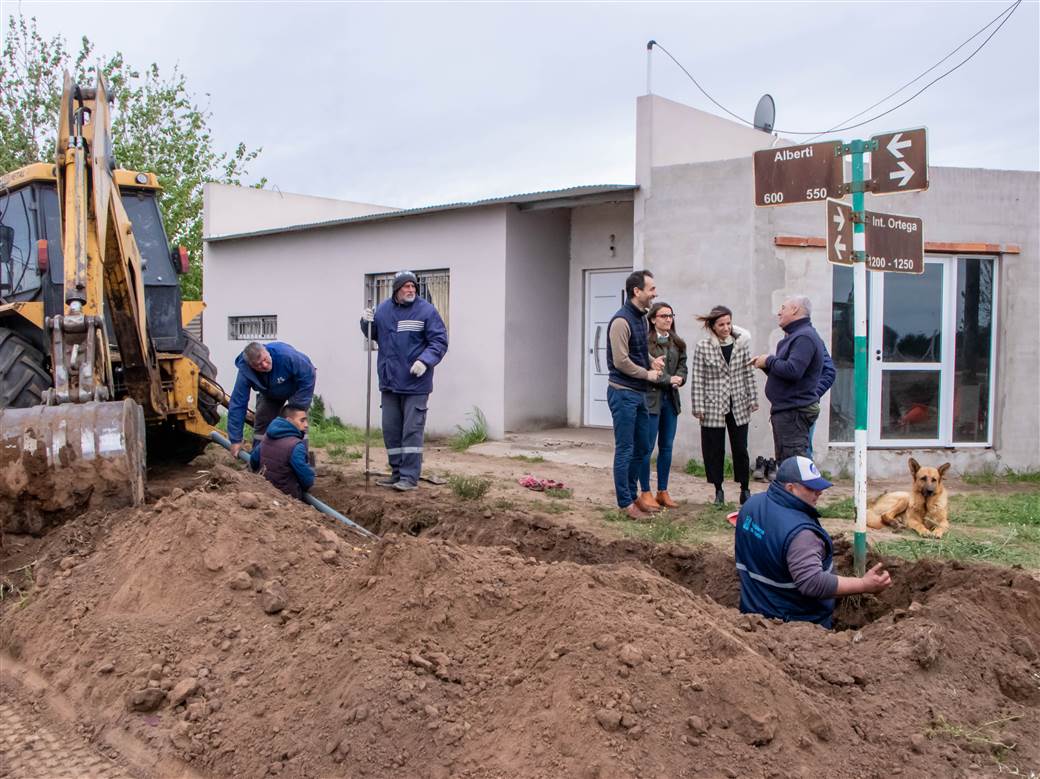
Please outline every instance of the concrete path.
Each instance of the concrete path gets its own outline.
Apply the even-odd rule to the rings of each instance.
[[[491,441],[471,447],[468,451],[475,454],[502,457],[542,457],[545,461],[607,469],[612,468],[613,456],[613,433],[611,429],[591,428],[558,428],[530,433],[507,433],[504,439]]]

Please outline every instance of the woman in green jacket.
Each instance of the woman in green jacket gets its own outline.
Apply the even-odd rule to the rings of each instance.
[[[680,409],[680,389],[687,381],[687,360],[686,345],[676,332],[674,324],[674,311],[668,303],[658,302],[651,307],[647,316],[650,326],[648,348],[651,359],[660,356],[666,358],[658,382],[651,383],[646,399],[650,419],[648,449],[640,469],[641,494],[640,503],[655,503],[663,507],[673,508],[678,506],[668,494],[668,483],[671,466],[673,445]],[[656,440],[657,446],[657,492],[656,498],[650,490],[650,462]]]

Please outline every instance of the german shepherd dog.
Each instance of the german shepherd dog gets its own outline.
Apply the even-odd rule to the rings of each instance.
[[[945,463],[937,468],[921,466],[912,456],[908,461],[909,469],[914,479],[911,492],[893,492],[884,494],[875,500],[868,510],[867,526],[876,530],[886,526],[897,528],[907,526],[923,537],[941,538],[949,529],[947,510],[947,495],[943,482],[943,476],[950,467],[950,463]]]

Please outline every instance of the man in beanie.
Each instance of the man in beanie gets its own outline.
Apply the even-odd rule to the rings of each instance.
[[[844,577],[833,574],[833,547],[830,537],[820,524],[816,504],[823,491],[832,486],[808,457],[794,456],[783,461],[778,468],[775,479],[765,492],[752,495],[740,510],[735,531],[735,560],[741,586],[740,610],[786,621],[809,621],[830,629],[836,597],[850,594],[879,592],[892,585],[890,576],[880,562],[860,577]]]
[[[391,469],[391,477],[376,481],[379,485],[406,491],[415,489],[421,474],[424,429],[429,395],[433,386],[433,369],[445,356],[448,346],[447,331],[441,316],[430,302],[418,296],[418,283],[416,275],[408,270],[395,274],[392,286],[392,295],[375,309],[365,309],[360,323],[362,332],[367,335],[371,324],[372,339],[378,344],[378,359],[377,368],[381,398],[383,436]]]

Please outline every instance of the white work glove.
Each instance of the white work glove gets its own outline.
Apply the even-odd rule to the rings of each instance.
[[[422,362],[420,360],[416,360],[413,364],[410,369],[410,373],[414,376],[418,377],[422,377],[427,370],[427,366]]]
[[[371,308],[365,308],[363,312],[362,317],[363,321],[370,322],[374,321],[374,310]]]

